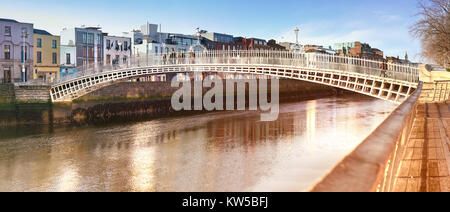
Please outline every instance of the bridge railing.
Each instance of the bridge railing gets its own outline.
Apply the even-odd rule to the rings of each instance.
[[[167,54],[153,54],[131,57],[126,64],[116,65],[97,66],[87,70],[83,70],[60,79],[57,83],[63,82],[89,75],[122,69],[155,66],[192,65],[265,65],[289,67],[307,69],[315,69],[350,72],[357,73],[417,83],[419,80],[419,66],[390,63],[353,57],[348,57],[333,55],[313,53],[307,53],[280,51],[242,51],[213,51],[191,52],[175,52]]]

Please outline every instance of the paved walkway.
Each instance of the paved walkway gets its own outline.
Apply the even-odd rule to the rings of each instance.
[[[410,139],[407,142],[407,148],[403,157],[399,173],[395,184],[394,191],[399,192],[450,192],[450,177],[449,173],[450,167],[450,103],[433,104],[420,104],[417,109],[417,113]]]

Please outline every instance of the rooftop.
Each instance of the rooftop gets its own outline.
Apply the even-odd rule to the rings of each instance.
[[[44,30],[36,29],[34,29],[33,32],[34,34],[47,35],[52,36],[52,34]]]
[[[0,18],[0,21],[7,22],[16,23],[20,23],[18,21],[11,19],[6,19]]]

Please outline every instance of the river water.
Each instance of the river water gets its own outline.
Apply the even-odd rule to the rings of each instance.
[[[18,127],[15,132],[32,132],[22,134],[18,133],[5,137],[0,136],[0,191],[178,191],[182,192],[239,191],[305,191],[313,185],[347,154],[351,151],[395,109],[396,105],[375,99],[351,95],[294,103],[282,104],[278,121],[268,123],[259,121],[260,112],[218,112],[199,115],[168,118],[144,122],[83,127],[56,127],[49,130],[38,130],[27,127]]]

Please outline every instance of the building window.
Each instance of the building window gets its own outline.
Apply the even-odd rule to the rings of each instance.
[[[106,47],[109,51],[111,48],[111,41],[110,40],[106,40]]]
[[[57,53],[53,53],[52,56],[52,64],[57,64]]]
[[[89,44],[94,44],[94,34],[90,33],[88,33],[88,38],[87,36],[88,41],[87,39],[88,43]]]
[[[85,45],[87,42],[87,35],[88,34],[84,33],[82,35],[82,40]]]
[[[124,43],[125,49],[124,47],[125,51],[128,51],[128,46],[129,48],[128,43],[128,41],[125,41]]]
[[[11,36],[11,26],[5,26],[5,36]]]
[[[125,55],[123,58],[123,64],[126,64],[127,62],[127,57]]]
[[[57,48],[57,40],[52,40],[52,48],[55,49]]]
[[[71,63],[71,57],[70,53],[66,53],[66,64],[70,65]]]
[[[37,63],[42,63],[42,52],[38,51],[37,54]]]
[[[101,58],[102,53],[101,48],[102,47],[97,47],[97,58]]]
[[[10,52],[11,50],[11,46],[9,45],[5,45],[4,48],[4,56],[5,60],[10,60],[11,56],[11,52]]]
[[[93,47],[89,47],[88,53],[88,57],[94,57],[94,48]]]
[[[40,48],[42,47],[42,39],[41,38],[37,38],[37,47]]]

